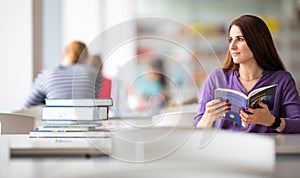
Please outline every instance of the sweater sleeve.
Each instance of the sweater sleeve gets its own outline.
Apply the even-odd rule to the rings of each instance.
[[[214,90],[212,84],[212,76],[210,75],[207,79],[203,88],[200,95],[199,104],[198,112],[195,118],[194,117],[193,125],[196,126],[197,124],[201,119],[205,111],[206,103],[212,100],[214,96],[213,97],[213,92]]]
[[[285,87],[282,92],[283,93],[282,98],[282,106],[280,110],[280,115],[278,116],[285,118],[286,122],[286,125],[283,131],[283,133],[300,133],[300,103],[299,94],[297,90],[295,82],[291,75],[288,75],[287,79],[285,81]]]
[[[33,84],[32,85],[30,92],[23,105],[23,108],[28,108],[32,106],[39,105],[40,105],[44,104],[44,100],[45,96],[42,88],[42,73],[40,73],[36,78]]]

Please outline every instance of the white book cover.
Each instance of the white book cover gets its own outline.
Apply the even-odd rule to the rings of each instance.
[[[35,130],[31,130],[29,133],[29,137],[32,138],[107,138],[111,137],[111,132],[107,131],[57,131],[41,130],[43,131]]]
[[[113,102],[112,98],[86,98],[82,99],[45,99],[45,105],[48,106],[112,106],[113,104]]]
[[[44,107],[42,111],[42,120],[80,120],[103,120],[108,119],[108,108],[106,107]]]

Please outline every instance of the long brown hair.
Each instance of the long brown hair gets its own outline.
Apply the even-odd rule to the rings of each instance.
[[[261,68],[265,70],[277,71],[278,70],[286,70],[279,56],[275,46],[270,32],[267,26],[263,20],[258,17],[251,15],[243,15],[233,21],[230,25],[228,31],[229,35],[230,30],[233,25],[238,26],[242,33],[245,39],[248,46],[252,52],[256,61]],[[232,59],[231,55],[228,49],[222,68],[231,71],[239,69],[239,64],[235,64]]]
[[[77,41],[73,41],[73,42],[69,44],[66,48],[66,53],[68,54],[69,58],[72,63],[77,63],[79,60],[79,58],[82,59],[85,59],[87,57],[88,53],[86,46],[83,42]],[[81,61],[83,60],[80,60],[80,62]]]

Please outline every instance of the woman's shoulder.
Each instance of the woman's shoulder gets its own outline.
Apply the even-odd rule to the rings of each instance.
[[[48,74],[53,72],[54,71],[56,67],[49,67],[51,68],[45,68],[43,69],[39,72],[38,76],[43,76],[48,75]]]
[[[209,77],[212,78],[217,78],[215,77],[219,78],[222,77],[226,77],[226,78],[233,74],[233,72],[230,72],[222,68],[217,68],[219,69],[216,69],[209,74]]]
[[[287,71],[279,70],[281,71],[264,71],[262,83],[267,84],[275,84],[275,83],[280,85],[281,86],[285,88],[285,87],[289,86],[293,86],[295,85],[295,81],[291,73]]]
[[[277,70],[279,71],[265,71],[267,77],[269,77],[273,79],[284,80],[288,80],[293,79],[292,74],[290,72],[282,70]]]
[[[234,72],[230,72],[224,69],[220,68],[219,68],[217,69],[216,69],[209,74],[207,82],[208,84],[216,88],[219,87],[223,88],[227,86],[230,82],[235,74]]]
[[[90,72],[94,73],[98,71],[95,67],[85,64],[81,63],[76,63],[71,65],[65,66],[59,66],[53,69],[54,70],[58,70],[71,71],[72,73],[75,72],[84,72],[82,71]]]
[[[64,75],[67,71],[68,73],[68,71],[73,73],[75,68],[76,67],[72,65],[68,66],[64,66],[60,65],[58,66],[56,66],[42,69],[39,74],[40,76],[44,76],[45,78],[45,76],[54,75]]]

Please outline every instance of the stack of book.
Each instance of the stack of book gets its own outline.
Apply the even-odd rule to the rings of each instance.
[[[45,105],[42,110],[42,121],[43,125],[29,132],[29,136],[32,138],[42,137],[44,138],[48,138],[81,137],[109,137],[109,130],[105,129],[101,127],[103,120],[108,120],[109,116],[109,107],[113,105],[112,98],[98,98],[96,99],[45,99]]]

